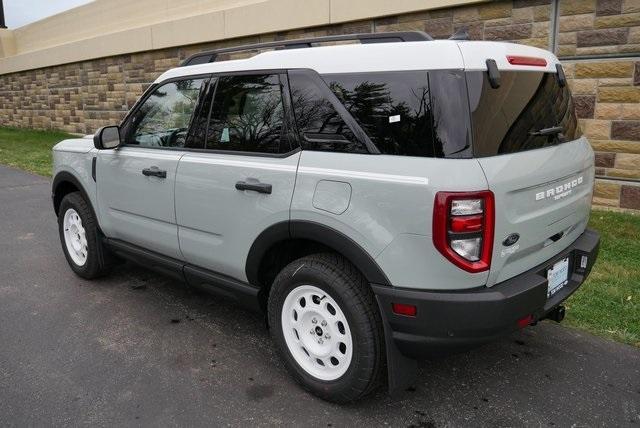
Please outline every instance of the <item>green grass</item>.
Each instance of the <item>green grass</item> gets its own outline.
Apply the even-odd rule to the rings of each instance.
[[[640,347],[640,215],[593,210],[591,216],[590,227],[601,232],[601,244],[599,256],[589,278],[582,286],[567,302],[567,312],[565,322],[572,326],[586,330],[592,333],[610,338]]]
[[[567,314],[565,322],[570,325],[593,333],[640,347],[640,215],[593,210],[589,226],[601,232],[602,239],[599,257],[588,280],[567,302]],[[38,131],[0,127],[0,163],[13,166],[45,176],[51,176],[51,147],[58,142],[71,136],[63,132],[55,131]]]
[[[40,131],[14,128],[0,127],[0,163],[29,171],[44,176],[51,176],[52,165],[51,148],[57,143],[73,136],[67,133],[59,131]]]

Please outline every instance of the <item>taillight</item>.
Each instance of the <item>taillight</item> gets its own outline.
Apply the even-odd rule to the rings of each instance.
[[[435,196],[433,222],[433,241],[436,248],[449,260],[459,267],[469,272],[481,272],[489,269],[491,262],[491,258],[494,235],[494,194],[490,191],[482,191],[478,192],[438,192]]]

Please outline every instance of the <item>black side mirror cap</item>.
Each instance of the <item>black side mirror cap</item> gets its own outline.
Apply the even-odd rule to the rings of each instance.
[[[119,147],[121,143],[120,130],[119,126],[114,125],[110,126],[106,126],[99,129],[96,132],[93,139],[95,148],[99,150],[112,149]]]
[[[559,86],[562,87],[566,86],[567,82],[565,74],[563,68],[561,64],[556,64],[557,78]]]
[[[487,59],[486,61],[488,77],[489,82],[492,88],[496,89],[500,87],[500,73],[498,69],[496,61],[492,59]]]

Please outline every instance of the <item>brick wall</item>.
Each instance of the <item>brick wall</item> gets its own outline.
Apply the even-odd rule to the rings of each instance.
[[[467,27],[472,39],[512,41],[553,50],[563,61],[574,95],[581,126],[596,151],[597,174],[598,178],[594,202],[599,205],[640,210],[640,0],[512,0],[490,2],[472,6],[427,11],[329,26],[312,28],[209,44],[168,49],[113,57],[4,75],[0,75],[0,126],[15,126],[47,129],[56,128],[74,132],[91,133],[100,126],[119,121],[146,87],[161,73],[195,52],[211,48],[287,38],[373,31],[420,30],[428,32],[437,38],[445,38],[462,27]]]

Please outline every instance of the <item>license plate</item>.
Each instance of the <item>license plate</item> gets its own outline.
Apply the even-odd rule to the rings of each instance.
[[[566,258],[554,264],[553,267],[548,270],[547,275],[548,284],[547,297],[549,298],[562,288],[562,287],[568,283],[569,265],[569,260],[570,259]]]

